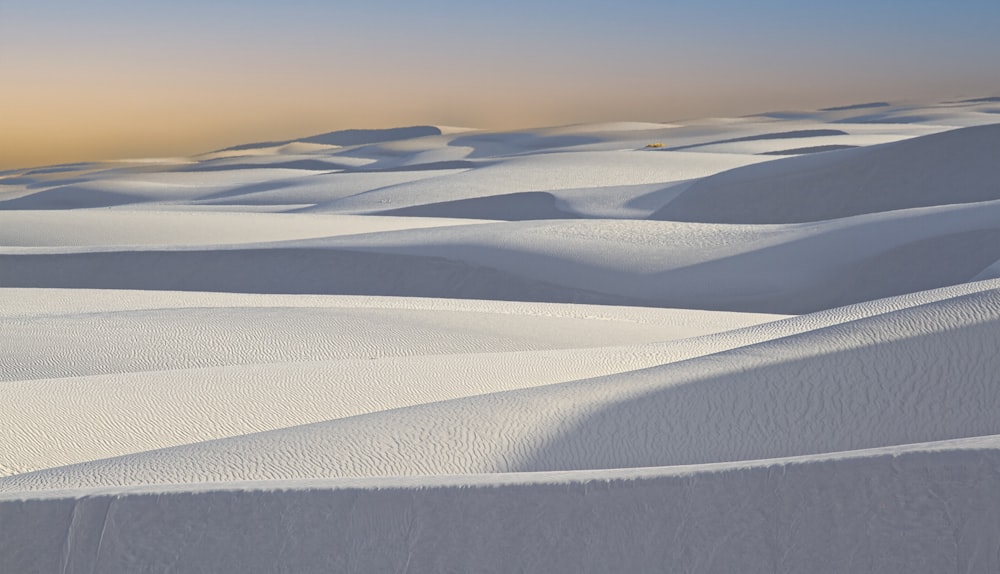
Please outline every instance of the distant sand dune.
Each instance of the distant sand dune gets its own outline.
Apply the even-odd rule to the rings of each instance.
[[[816,221],[862,214],[924,206],[985,201],[1000,198],[1000,188],[995,184],[1000,177],[1000,124],[960,129],[872,147],[788,159],[740,168],[703,179],[654,215],[653,219],[731,223],[783,223]]]
[[[872,102],[870,103],[865,103],[833,107],[824,108],[818,111],[826,112],[864,109],[889,107],[892,105],[887,102]]]
[[[413,206],[383,211],[379,215],[404,216],[418,216],[506,220],[519,221],[530,220],[574,218],[575,215],[558,209],[556,198],[551,193],[541,192],[523,192],[514,194],[465,199]]]
[[[304,294],[381,295],[631,305],[787,314],[801,313],[969,281],[1000,259],[1000,201],[896,211],[884,216],[866,215],[807,225],[759,226],[680,223],[652,221],[552,220],[433,226],[432,221],[385,220],[382,232],[358,233],[358,227],[348,227],[346,236],[331,229],[330,237],[216,246],[74,248],[70,247],[7,248],[0,251],[0,264],[8,272],[0,276],[0,287],[97,288]],[[310,235],[320,232],[320,219],[295,232]],[[233,230],[229,240],[245,239],[246,231]],[[272,221],[295,216],[268,214]]]
[[[339,146],[352,146],[437,135],[442,133],[440,128],[432,126],[414,126],[413,127],[382,129],[353,129],[331,132],[294,140],[278,142],[266,142],[240,145],[218,150],[218,152],[251,150],[256,148],[282,146],[292,143],[300,143]]]
[[[824,129],[819,129],[815,130],[798,130],[772,133],[719,140],[702,143],[668,148],[669,150],[676,151],[718,144],[780,139],[792,139],[829,136],[846,135],[848,133],[840,130]]]

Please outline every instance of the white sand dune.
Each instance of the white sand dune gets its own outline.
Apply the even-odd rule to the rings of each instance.
[[[290,571],[531,572],[659,572],[665,567],[694,572],[891,572],[994,571],[1000,564],[994,550],[1000,466],[998,437],[983,438],[778,460],[653,469],[378,479],[170,486],[0,495],[0,507],[11,520],[0,522],[0,552],[26,571],[61,571],[68,566],[105,572],[132,572],[167,565],[171,570],[263,573],[282,568]]]
[[[377,298],[373,304],[324,297],[306,301],[278,298],[275,306],[210,306],[202,302],[194,307],[160,307],[147,309],[90,311],[0,318],[0,331],[8,342],[9,355],[0,360],[4,381],[129,372],[181,369],[231,365],[449,354],[585,348],[672,340],[721,331],[776,318],[772,316],[695,311],[665,310],[639,318],[634,309],[536,304],[516,306],[497,303],[479,305],[484,308],[417,304],[394,305]],[[14,298],[17,290],[3,290]]]
[[[530,221],[436,226],[392,231],[403,217],[382,222],[388,231],[266,243],[140,247],[0,247],[0,263],[10,272],[0,277],[0,287],[111,288],[167,290],[410,296],[633,305],[787,314],[804,313],[862,301],[961,283],[976,277],[1000,259],[1000,201],[927,207],[804,224],[768,225],[735,225],[623,220]]]
[[[508,193],[527,192],[550,192],[567,189],[664,183],[691,179],[765,159],[753,156],[746,157],[729,154],[687,154],[682,156],[654,153],[636,153],[632,150],[565,152],[518,156],[445,178],[438,178],[397,185],[337,200],[321,206],[324,210],[364,213],[431,203],[496,195],[498,190]]]
[[[601,321],[602,329],[583,343],[600,343],[592,337],[606,337],[607,346],[566,349],[535,345],[536,350],[453,353],[417,354],[419,349],[388,347],[350,352],[289,330],[247,333],[199,329],[195,339],[181,340],[161,332],[162,323],[131,332],[125,348],[122,341],[97,339],[86,349],[71,351],[77,360],[91,353],[90,370],[105,374],[85,377],[67,374],[64,348],[43,356],[27,351],[36,358],[31,364],[9,365],[6,370],[59,376],[54,379],[23,379],[3,385],[3,417],[11,422],[3,438],[20,456],[7,460],[3,475],[188,443],[327,420],[333,415],[348,416],[448,399],[630,371],[706,355],[995,287],[995,281],[921,293],[782,320],[775,316],[606,307],[341,297],[303,297],[113,291],[6,290],[8,299],[20,303],[9,312],[24,332],[24,318],[33,318],[30,327],[53,326],[37,319],[74,317],[149,309],[183,309],[185,304],[220,309],[232,318],[241,309],[322,309],[334,304],[350,309],[465,312],[469,318],[502,313],[528,327],[532,317]],[[289,346],[300,361],[259,363],[264,357],[246,352],[264,347],[264,353],[289,355]],[[65,337],[62,333],[45,330],[20,343],[22,348],[33,349],[48,336]],[[624,345],[620,335],[630,332],[664,341]],[[174,364],[172,371],[140,370],[149,364]],[[340,357],[322,362],[301,357],[320,354]],[[330,335],[356,348],[348,333]],[[101,347],[117,347],[116,354],[100,353]],[[43,446],[36,443],[39,434],[51,437]],[[184,334],[178,325],[169,326],[176,333]],[[386,337],[398,346],[401,337]],[[553,338],[553,345],[566,345],[561,339]],[[190,366],[210,362],[214,367]],[[70,361],[75,373],[82,368]],[[284,348],[266,349],[272,343]]]
[[[996,182],[1000,174],[1000,124],[965,128],[882,145],[786,159],[718,174],[696,183],[654,215],[654,219],[738,223],[782,223],[824,220],[860,214],[934,205],[987,201],[1000,198]]]
[[[891,572],[996,572],[1000,477],[1000,135],[995,101],[984,98],[928,105],[877,102],[665,124],[620,122],[499,133],[434,126],[334,132],[295,140],[241,145],[191,158],[64,165],[0,173],[0,553],[0,572],[376,572],[654,572]]]
[[[781,318],[767,315],[557,305],[338,297],[262,297],[198,294],[181,297],[152,292],[124,292],[127,303],[107,292],[81,292],[99,300],[83,306],[71,291],[38,291],[17,314],[0,319],[0,333],[12,343],[10,357],[0,362],[6,381],[0,390],[3,418],[13,423],[0,432],[0,438],[19,455],[4,461],[3,475],[199,441],[285,427],[459,397],[570,380],[645,367],[700,351],[669,343]],[[4,290],[10,300],[24,300],[30,291]],[[51,438],[44,446],[37,443],[39,434]],[[722,348],[734,344],[725,339],[715,346]],[[114,337],[93,337],[93,333],[113,333]]]
[[[864,318],[664,366],[590,380],[472,397],[238,437],[9,477],[0,489],[51,489],[148,484],[376,476],[428,475],[663,466],[772,458],[1000,434],[1000,390],[993,384],[1000,365],[1000,291],[994,283],[981,291]]]

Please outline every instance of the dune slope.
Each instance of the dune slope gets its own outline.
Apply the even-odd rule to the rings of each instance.
[[[983,125],[963,128],[892,143],[792,158],[732,170],[702,179],[669,204],[652,215],[653,219],[730,223],[787,223],[824,220],[868,213],[944,204],[967,203],[1000,199],[1000,165],[996,160],[1000,153],[1000,125]]]

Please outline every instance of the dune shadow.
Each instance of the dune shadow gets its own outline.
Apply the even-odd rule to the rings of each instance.
[[[847,273],[841,273],[823,286],[831,294],[840,293],[826,303],[830,308],[913,292],[917,292],[964,283],[972,279],[1000,258],[1000,229],[981,229],[953,233],[916,241],[891,249],[857,264]]]
[[[296,142],[341,146],[345,147],[381,143],[441,135],[443,133],[440,128],[433,126],[411,126],[405,127],[382,129],[353,129],[336,131],[294,140]]]
[[[417,256],[346,250],[307,248],[162,251],[129,251],[53,254],[0,255],[0,287],[75,288],[202,291],[245,293],[370,295],[625,305],[637,305],[638,300],[539,281],[491,268],[433,256]]]
[[[625,202],[624,206],[631,209],[646,210],[651,214],[656,212],[682,193],[692,185],[696,180],[683,180],[632,198]]]
[[[45,497],[28,494],[0,502],[0,555],[8,556],[10,572],[140,572],[169,563],[171,571],[243,574],[258,572],[510,572],[545,574],[764,572],[827,574],[849,572],[997,572],[995,518],[1000,511],[1000,455],[992,449],[916,452],[795,464],[778,463],[726,470],[630,476],[621,474],[512,481],[415,480],[401,484],[386,481],[355,484],[270,485],[264,488],[174,489],[149,492],[108,491]],[[67,540],[73,541],[73,554],[67,559]]]
[[[515,193],[463,199],[426,204],[374,212],[373,215],[426,217],[469,219],[484,219],[514,221],[563,219],[575,219],[581,216],[561,210],[557,206],[557,200],[551,193],[541,192],[520,192]]]
[[[991,96],[989,97],[973,98],[971,99],[961,100],[957,103],[987,103],[1000,102],[1000,96]]]
[[[796,148],[785,150],[762,152],[756,155],[780,156],[797,155],[801,155],[815,153],[819,153],[860,147],[855,145],[835,144],[828,145]]]
[[[1000,199],[1000,166],[996,153],[1000,135],[1000,124],[962,128],[885,144],[792,157],[731,169],[699,180],[686,191],[652,215],[650,219],[713,223],[796,223],[838,218],[862,214],[945,204],[970,203]]]
[[[32,177],[27,177],[19,175],[12,175],[14,174],[0,178],[0,186],[4,185],[15,186],[24,186],[30,189],[30,185],[38,183],[38,180]]]
[[[889,107],[891,104],[887,102],[871,102],[867,103],[863,103],[841,106],[822,108],[818,111],[824,112],[847,111],[852,110],[876,108]]]
[[[674,151],[690,149],[705,146],[720,144],[735,143],[756,141],[801,138],[820,137],[842,135],[849,135],[842,130],[826,129],[813,129],[809,130],[797,130],[740,137],[686,145],[661,148],[666,151]]]
[[[0,202],[0,210],[60,210],[88,208],[110,207],[148,201],[145,197],[123,193],[110,192],[68,185],[37,192],[32,194]]]
[[[828,338],[807,335],[771,342],[753,347],[761,351],[734,351],[632,373],[573,383],[581,397],[599,393],[601,385],[627,385],[637,391],[612,393],[588,407],[588,399],[544,401],[553,406],[552,420],[572,421],[508,471],[525,472],[651,467],[756,460],[1000,434],[1000,391],[993,374],[1000,371],[1000,344],[995,316],[988,322],[949,327],[942,331],[896,338],[892,332],[865,336],[874,340],[864,345],[850,344],[857,336],[842,328],[837,337],[845,342],[834,349],[807,346],[807,357],[795,342],[830,345]],[[787,360],[762,364],[759,357],[767,351],[767,357],[789,355]],[[880,328],[892,330],[892,324],[881,324]],[[992,305],[993,295],[982,298]]]
[[[300,159],[302,160],[280,161],[269,163],[244,163],[230,164],[202,163],[177,167],[169,170],[175,172],[212,172],[259,169],[292,169],[316,171],[338,171],[343,169],[344,165],[313,159]]]
[[[82,162],[78,163],[62,164],[31,169],[22,173],[26,176],[43,175],[87,170],[100,165],[92,162]]]
[[[580,135],[567,135],[541,136],[526,132],[502,133],[476,134],[457,137],[447,145],[455,147],[469,147],[474,150],[468,154],[469,158],[514,155],[547,150],[572,147],[600,143],[605,141],[599,137]]]
[[[496,162],[479,162],[464,160],[448,160],[443,161],[381,167],[369,167],[365,166],[347,169],[344,172],[359,173],[405,172],[412,171],[426,171],[445,170],[472,169],[492,165]]]
[[[933,123],[936,119],[935,117],[926,115],[902,115],[896,116],[885,114],[870,114],[833,120],[830,123],[841,124],[904,124]]]
[[[808,277],[798,276],[794,286],[761,293],[748,293],[738,296],[715,293],[713,286],[734,269],[745,268],[746,255],[736,255],[673,270],[651,278],[664,284],[666,294],[672,282],[693,294],[684,298],[670,295],[647,302],[650,306],[795,315],[815,312],[857,303],[964,283],[972,279],[1000,258],[1000,229],[982,229],[952,233],[907,243],[829,272]],[[784,260],[795,260],[801,253],[820,252],[825,248],[826,238],[821,235],[754,251],[753,257],[769,263],[767,267],[759,266],[758,273],[781,273]],[[690,287],[704,284],[704,289],[699,291]]]
[[[302,180],[311,176],[301,176],[288,179],[279,179],[241,185],[221,191],[205,195],[194,200],[198,203],[227,203],[223,200],[240,197],[253,194],[279,190],[283,190],[300,186],[306,183]],[[255,203],[267,203],[261,198],[256,198]],[[283,203],[282,200],[277,203]]]
[[[337,131],[289,140],[243,144],[213,151],[212,153],[253,150],[261,148],[274,147],[295,143],[308,143],[346,147],[418,138],[421,137],[442,135],[441,129],[434,126],[411,126],[407,127],[380,129],[351,129]]]
[[[744,117],[751,118],[761,118],[783,120],[792,120],[815,119],[817,116],[817,112],[793,111],[779,110],[769,112],[752,114]]]
[[[30,189],[44,189],[59,188],[81,184],[85,184],[94,181],[95,177],[74,177],[72,178],[46,179],[36,179],[21,184]]]

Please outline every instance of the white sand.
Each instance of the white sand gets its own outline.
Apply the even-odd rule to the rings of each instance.
[[[918,106],[872,105],[667,124],[611,123],[500,133],[432,127],[344,132],[223,150],[188,159],[64,166],[0,173],[0,570],[4,572],[272,572],[276,571],[693,572],[996,572],[1000,479],[1000,162],[1000,118],[987,101]]]

